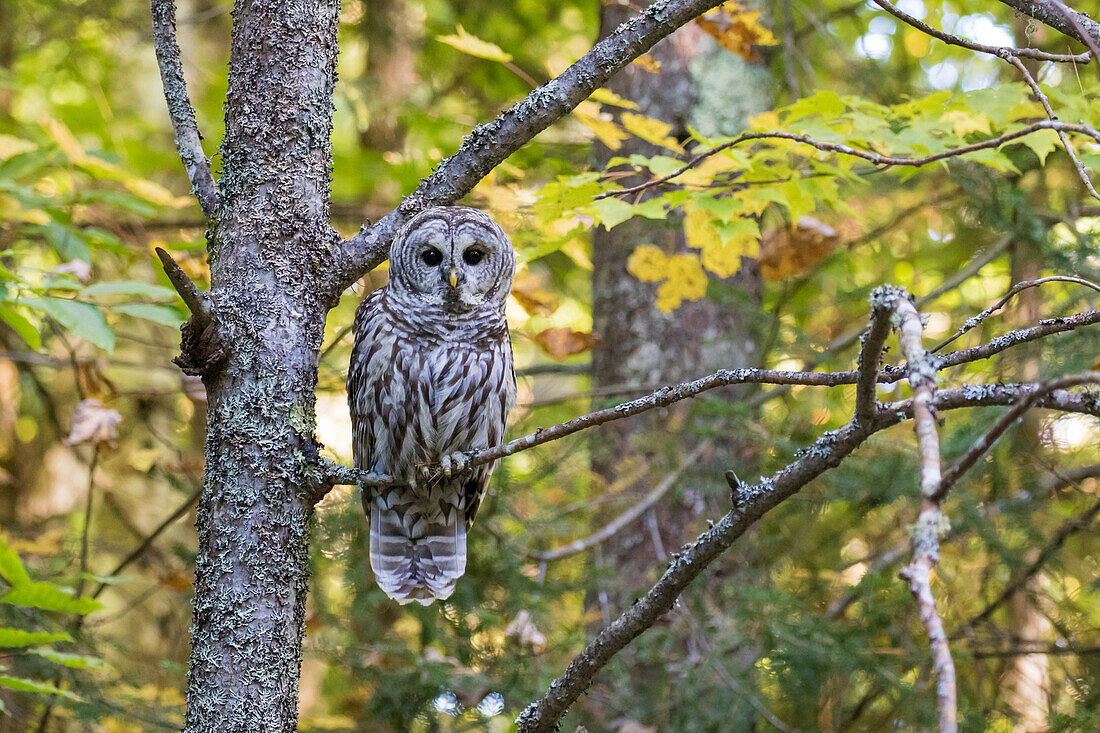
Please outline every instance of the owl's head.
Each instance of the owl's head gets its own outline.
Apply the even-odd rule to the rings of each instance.
[[[446,313],[460,314],[490,306],[503,307],[511,287],[515,263],[513,247],[501,227],[482,211],[466,207],[432,207],[418,214],[404,226],[393,242],[390,254],[390,287],[430,304],[440,305]]]

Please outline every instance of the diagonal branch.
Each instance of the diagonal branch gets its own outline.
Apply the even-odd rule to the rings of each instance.
[[[176,36],[176,12],[174,0],[151,0],[153,37],[155,50],[169,113],[175,131],[178,154],[184,165],[194,193],[206,218],[216,216],[220,201],[220,196],[201,142],[202,137],[198,129],[195,113],[188,94]]]
[[[489,123],[474,128],[454,155],[446,159],[397,208],[338,247],[334,254],[335,271],[331,286],[333,299],[360,277],[386,259],[392,238],[407,220],[426,207],[453,204],[465,195],[496,166],[553,123],[567,114],[618,71],[683,25],[719,4],[722,0],[659,0],[621,25],[559,76],[533,91],[524,99]]]
[[[676,554],[664,574],[650,590],[597,635],[572,661],[564,673],[553,682],[543,697],[529,705],[516,721],[520,733],[552,731],[573,702],[587,689],[598,672],[620,651],[669,611],[684,588],[737,539],[770,510],[798,492],[809,482],[840,463],[874,433],[891,427],[913,416],[913,403],[911,399],[881,405],[870,425],[860,425],[853,421],[836,430],[825,433],[808,449],[800,451],[799,458],[772,476],[752,485],[742,485],[736,495],[734,508],[706,531]],[[932,407],[943,410],[990,405],[1012,405],[1035,387],[1029,384],[1002,385],[976,386],[936,391]],[[1100,415],[1100,404],[1095,399],[1057,389],[1039,399],[1035,406]]]

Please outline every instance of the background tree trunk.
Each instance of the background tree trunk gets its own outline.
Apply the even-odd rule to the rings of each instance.
[[[663,222],[636,217],[610,230],[599,227],[593,237],[593,328],[599,339],[593,352],[592,383],[593,389],[639,385],[647,389],[690,379],[717,369],[749,366],[758,363],[757,338],[754,327],[762,290],[757,262],[745,259],[741,272],[724,281],[710,274],[709,297],[685,302],[670,314],[655,308],[656,284],[641,281],[627,271],[627,262],[636,245],[651,244],[668,253],[689,251],[679,214]],[[743,129],[747,118],[770,107],[771,78],[765,68],[751,65],[719,46],[695,24],[689,24],[656,46],[649,55],[661,65],[657,74],[631,64],[608,84],[613,92],[640,105],[640,113],[670,123],[672,137],[686,141],[689,125],[705,135],[728,135]],[[736,442],[719,424],[711,426],[724,436],[715,441],[716,450],[694,468],[711,475],[706,481],[694,480],[682,497],[670,496],[597,550],[598,586],[589,603],[606,624],[634,601],[640,589],[662,572],[671,553],[696,534],[703,517],[720,516],[728,507],[729,487],[714,481],[735,460]],[[687,428],[688,405],[684,404],[631,420],[606,425],[593,441],[593,471],[606,487],[628,472],[627,465],[654,467],[638,481],[622,488],[627,492],[646,492],[661,478],[659,470],[672,471],[702,438]],[[597,168],[617,156],[664,154],[668,152],[633,137],[615,152],[597,144]],[[632,683],[620,692],[627,696],[638,695],[643,687],[652,693],[655,669],[647,670],[631,657]],[[626,5],[608,4],[601,8],[601,36],[611,31],[632,12]],[[731,388],[721,391],[728,400],[744,391]],[[602,514],[598,524],[610,519],[614,510]],[[642,181],[626,179],[625,187]]]
[[[199,549],[196,565],[193,643],[187,700],[187,732],[263,731],[288,733],[297,729],[297,695],[307,580],[307,534],[312,505],[307,497],[309,456],[315,456],[314,409],[317,361],[328,304],[318,297],[319,268],[338,239],[328,222],[331,129],[338,4],[335,0],[311,0],[301,3],[238,1],[235,6],[221,184],[222,202],[210,244],[211,290],[227,353],[224,369],[205,378],[209,402],[205,489],[198,509]]]

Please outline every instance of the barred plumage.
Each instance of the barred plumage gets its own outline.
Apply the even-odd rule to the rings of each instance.
[[[395,601],[427,603],[449,597],[466,567],[466,533],[483,498],[493,468],[491,464],[443,476],[438,470],[426,481],[419,468],[449,460],[452,454],[499,444],[516,392],[511,346],[504,309],[514,270],[514,249],[499,226],[480,211],[463,207],[436,207],[419,214],[404,227],[391,246],[389,283],[363,300],[355,317],[356,339],[347,380],[353,432],[355,466],[403,479],[406,485],[363,491],[362,502],[370,523],[370,561],[379,586]]]

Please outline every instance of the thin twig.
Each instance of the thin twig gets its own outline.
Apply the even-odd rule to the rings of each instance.
[[[1100,39],[1100,24],[1076,10],[1068,9],[1057,0],[999,0],[1004,4],[1057,30],[1088,45]]]
[[[822,142],[803,134],[786,132],[760,132],[744,133],[732,140],[695,155],[682,167],[668,174],[634,186],[605,192],[594,196],[594,200],[617,196],[630,195],[667,182],[692,169],[705,160],[730,148],[747,141],[774,139],[789,140],[810,146],[818,150],[846,155],[863,159],[881,167],[902,166],[920,167],[930,163],[1000,146],[1041,130],[1052,130],[1084,134],[1100,142],[1100,132],[1088,125],[1064,123],[1060,121],[1043,120],[1003,135],[919,158],[900,156],[890,156],[854,148],[845,144]]]
[[[967,452],[956,461],[944,474],[938,486],[930,497],[934,502],[939,503],[957,480],[981,458],[1011,426],[1015,424],[1040,398],[1052,391],[1082,384],[1100,382],[1100,372],[1085,372],[1080,374],[1065,376],[1038,384],[1011,409],[1004,414],[993,426],[975,441],[971,445]]]
[[[663,387],[645,396],[572,419],[549,428],[540,428],[534,432],[501,445],[466,453],[466,462],[471,467],[485,464],[592,427],[672,404],[716,388],[740,384],[766,384],[820,386],[836,386],[856,383],[860,373],[855,370],[840,372],[786,371],[762,369],[743,368],[735,370],[721,370],[702,378],[672,386]],[[1018,345],[1100,322],[1100,311],[1094,310],[1067,317],[1047,320],[1034,327],[1003,334],[989,343],[950,353],[938,358],[934,365],[940,370],[988,358]],[[318,483],[311,496],[319,502],[333,485],[389,485],[398,483],[390,476],[364,472],[323,459],[319,465]],[[879,383],[893,383],[906,378],[907,364],[880,369],[877,378]],[[988,389],[984,386],[975,385],[966,388],[976,395]],[[986,404],[1006,404],[998,398]]]
[[[952,639],[961,638],[976,626],[990,618],[992,614],[1028,583],[1063,545],[1070,536],[1089,527],[1100,512],[1100,501],[1097,501],[1085,512],[1064,522],[1052,540],[1044,547],[1035,560],[1008,582],[1000,594],[981,611],[962,624],[952,635]]]
[[[174,0],[151,0],[152,24],[154,45],[166,101],[175,133],[178,153],[184,165],[195,195],[204,214],[209,218],[216,216],[220,203],[220,196],[201,142],[202,137],[198,128],[194,110],[189,97],[176,36],[176,12]]]
[[[648,494],[594,534],[548,551],[532,551],[528,553],[532,558],[542,562],[549,562],[582,552],[609,539],[638,518],[666,494],[678,480],[685,470],[694,465],[699,458],[713,447],[713,442],[706,440],[698,445],[674,470],[666,475]]]
[[[81,539],[81,547],[79,559],[79,576],[77,581],[75,597],[81,597],[85,583],[85,577],[88,571],[88,557],[90,530],[95,488],[95,473],[100,457],[100,442],[94,442],[92,455],[88,468],[88,477],[84,518]]]
[[[1100,74],[1100,45],[1098,45],[1096,38],[1087,33],[1080,19],[1081,14],[1069,7],[1061,0],[1049,0],[1058,10],[1069,24],[1077,31],[1078,36],[1085,44],[1088,48],[1093,58],[1097,59],[1098,65],[1097,72]]]
[[[963,47],[977,52],[1000,56],[1006,52],[1014,56],[1021,56],[1045,61],[1087,64],[1090,59],[1089,54],[1053,54],[1031,48],[1017,48],[993,46],[970,41],[935,28],[908,14],[886,0],[873,0],[877,5],[904,22],[924,33],[951,45]]]
[[[1015,283],[1006,294],[996,303],[975,316],[966,320],[963,325],[956,333],[932,349],[932,353],[936,353],[982,323],[986,318],[1003,306],[1017,294],[1024,290],[1051,282],[1067,282],[1081,285],[1100,292],[1100,285],[1085,279],[1069,276],[1051,276],[1032,280]]]
[[[1058,121],[1058,117],[1054,112],[1047,97],[1024,64],[1016,55],[1006,52],[999,55],[1019,70],[1025,81],[1043,107],[1046,114],[1051,121]],[[1100,200],[1100,194],[1095,189],[1087,170],[1078,157],[1073,147],[1063,131],[1058,130],[1057,134],[1078,175],[1086,189],[1093,198]]]
[[[923,327],[919,313],[906,293],[879,288],[871,296],[871,303],[876,306],[887,305],[892,307],[899,320],[899,339],[908,363],[908,379],[913,395],[914,428],[918,439],[921,495],[921,508],[913,533],[913,560],[900,574],[907,580],[932,647],[933,664],[937,677],[937,702],[940,733],[957,733],[957,697],[955,669],[943,623],[937,611],[929,577],[939,557],[939,536],[943,530],[944,520],[936,494],[941,482],[941,464],[939,439],[933,407],[937,369],[930,354],[923,346]]]

